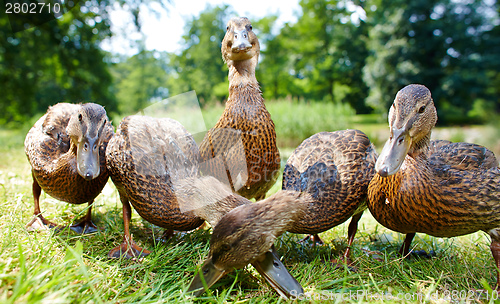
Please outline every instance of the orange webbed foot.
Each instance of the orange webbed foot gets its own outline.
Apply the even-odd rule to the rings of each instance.
[[[51,222],[43,217],[42,215],[35,215],[31,221],[26,225],[26,229],[29,231],[49,230],[50,229],[62,230],[64,227]]]
[[[113,249],[108,253],[108,257],[111,258],[119,258],[124,257],[128,259],[131,259],[139,257],[144,257],[150,254],[152,252],[140,247],[132,240],[129,241],[125,239],[121,244]]]
[[[314,246],[323,246],[324,244],[324,243],[321,238],[320,238],[318,234],[311,234],[309,235],[308,235],[300,241],[299,242],[299,243],[303,243],[307,241],[311,241]]]

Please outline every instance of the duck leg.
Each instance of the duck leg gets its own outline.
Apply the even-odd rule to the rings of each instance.
[[[496,267],[497,269],[497,279],[496,290],[499,291],[500,291],[500,273],[498,272],[500,268],[500,241],[496,240],[492,238],[492,241],[490,247],[492,254],[494,258]]]
[[[344,253],[344,261],[349,265],[353,264],[353,263],[350,257],[352,243],[353,243],[355,235],[357,231],[359,221],[362,216],[362,212],[359,213],[352,216],[351,221],[348,227],[348,242],[346,251]]]
[[[119,258],[123,256],[127,258],[142,257],[149,255],[151,252],[138,246],[132,239],[129,228],[130,223],[131,219],[131,207],[127,196],[121,193],[120,194],[120,199],[122,203],[123,214],[124,228],[124,237],[122,243],[118,246],[111,250],[108,254],[108,258]]]
[[[318,234],[311,234],[309,235],[308,235],[301,240],[300,243],[302,243],[308,240],[310,240],[313,244],[314,245],[323,246],[324,244],[324,243],[321,238],[320,238]]]
[[[41,194],[41,188],[33,174],[33,180],[32,189],[34,200],[34,217],[26,226],[27,231],[34,231],[38,228],[45,228],[43,229],[51,228],[49,229],[56,228],[61,228],[58,225],[49,221],[43,217],[39,205],[39,198]]]
[[[417,233],[407,233],[403,244],[399,251],[400,254],[404,257],[408,256],[410,248],[411,243],[416,234]]]
[[[436,255],[436,253],[432,250],[428,253],[424,250],[412,250],[410,253],[410,246],[412,241],[416,234],[417,233],[409,233],[407,234],[406,235],[405,240],[402,246],[399,251],[400,255],[404,257],[408,257],[410,255],[414,257],[426,258],[430,258]]]
[[[92,208],[93,200],[89,202],[88,203],[88,208],[86,216],[78,223],[70,226],[70,229],[80,234],[89,234],[97,232],[98,230],[97,226],[92,222],[92,212],[91,214]]]

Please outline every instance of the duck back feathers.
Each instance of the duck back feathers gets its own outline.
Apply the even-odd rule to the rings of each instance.
[[[333,132],[324,132],[316,134],[305,140],[294,152],[288,160],[284,170],[283,179],[283,189],[307,192],[313,197],[313,203],[309,207],[304,217],[297,221],[289,231],[295,233],[303,233],[316,234],[327,230],[346,221],[353,215],[363,211],[366,207],[365,199],[369,182],[375,173],[374,168],[377,155],[373,146],[365,134],[357,130],[345,130]]]
[[[190,211],[186,212],[182,211],[175,193],[175,181],[198,177],[199,151],[193,138],[181,124],[174,120],[166,118],[160,119],[141,116],[128,116],[121,122],[116,134],[110,142],[107,151],[108,167],[113,181],[121,194],[125,194],[141,217],[156,225],[169,229],[182,230],[191,230],[202,224],[203,220]]]

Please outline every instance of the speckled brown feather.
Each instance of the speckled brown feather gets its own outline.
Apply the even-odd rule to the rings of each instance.
[[[282,234],[295,222],[302,218],[312,200],[309,194],[295,191],[280,191],[265,199],[258,202],[243,205],[232,210],[224,216],[214,228],[210,243],[210,255],[214,264],[219,268],[224,269],[241,268],[252,262],[264,253],[270,250],[276,238]]]
[[[259,44],[257,38],[251,29],[250,22],[245,18],[234,18],[228,24],[228,30],[223,41],[221,50],[224,58],[229,68],[229,96],[223,113],[213,129],[209,130],[200,146],[200,151],[202,159],[205,163],[203,171],[218,178],[222,181],[227,180],[229,174],[231,187],[244,197],[262,199],[276,181],[279,174],[280,164],[280,157],[276,142],[275,127],[270,115],[265,106],[255,74],[259,51]],[[245,27],[248,31],[249,40],[252,45],[252,57],[244,60],[237,60],[232,57],[232,41],[235,29],[244,29]],[[225,159],[225,164],[210,162],[208,160],[221,156]]]
[[[113,129],[109,120],[102,132],[102,143],[99,147],[100,175],[91,181],[87,181],[77,173],[76,164],[76,146],[71,146],[69,137],[66,130],[70,117],[80,109],[81,105],[62,103],[49,107],[48,113],[38,120],[29,132],[25,140],[25,151],[32,168],[33,175],[42,189],[51,196],[59,200],[74,204],[82,204],[93,200],[101,191],[107,182],[108,174],[106,167],[105,152],[108,142],[113,134]]]
[[[399,172],[394,175],[384,178],[377,174],[370,184],[369,189],[370,201],[369,205],[371,213],[381,224],[393,230],[404,233],[422,232],[439,237],[449,237],[467,234],[482,230],[487,231],[500,227],[500,172],[494,156],[485,158],[485,154],[493,155],[491,151],[477,145],[462,143],[456,143],[443,146],[437,151],[429,156],[422,154],[414,158],[407,156],[403,165]]]
[[[176,121],[169,119],[158,119],[140,116],[130,116],[122,120],[115,135],[108,145],[107,154],[108,167],[112,179],[121,194],[125,194],[136,210],[147,221],[164,228],[180,230],[191,230],[202,224],[203,220],[190,212],[181,212],[173,187],[173,180],[196,176],[198,170],[199,154],[198,149],[191,135]]]
[[[497,160],[492,152],[485,148],[474,144],[441,142],[437,145],[429,142],[430,132],[434,119],[424,117],[419,120],[416,110],[425,101],[430,114],[421,113],[425,115],[435,115],[434,106],[427,89],[422,86],[411,85],[405,88],[407,94],[397,96],[393,106],[390,121],[414,121],[416,125],[408,129],[413,138],[417,138],[410,149],[411,154],[407,155],[397,174],[383,177],[377,173],[369,185],[369,208],[374,217],[383,225],[393,230],[404,233],[420,232],[440,237],[449,237],[462,235],[482,230],[488,232],[494,237],[499,233],[491,233],[490,230],[500,228],[500,171]],[[412,94],[413,91],[427,90],[426,94]]]
[[[305,140],[291,155],[286,164],[283,177],[283,189],[307,192],[312,195],[314,202],[310,204],[304,216],[294,223],[288,232],[316,234],[327,230],[344,222],[352,216],[366,209],[366,198],[368,185],[375,172],[374,167],[377,155],[373,146],[365,134],[357,130],[345,130],[333,132],[324,132],[316,134]]]

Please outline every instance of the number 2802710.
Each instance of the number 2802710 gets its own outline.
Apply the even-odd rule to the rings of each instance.
[[[61,11],[61,7],[59,3],[45,3],[41,2],[37,3],[14,3],[6,2],[6,14],[38,14],[43,12],[48,13],[58,13]]]

